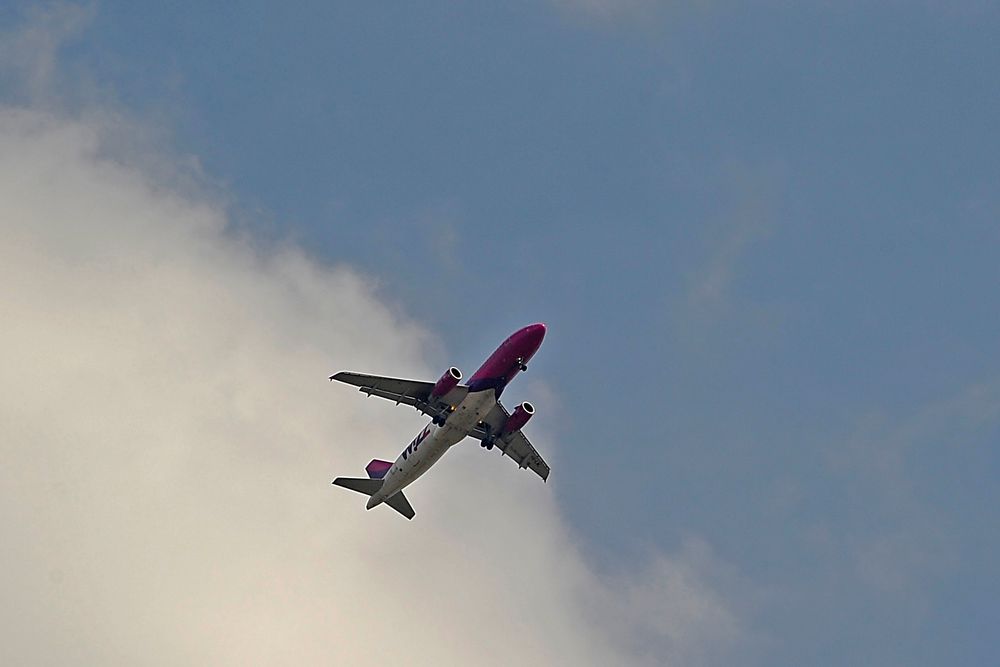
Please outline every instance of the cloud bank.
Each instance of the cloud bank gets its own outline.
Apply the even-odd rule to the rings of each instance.
[[[370,457],[391,457],[423,423],[414,413],[327,383],[328,372],[345,368],[431,378],[439,370],[425,364],[434,336],[385,305],[365,277],[346,267],[327,267],[293,245],[263,245],[234,229],[218,199],[176,186],[179,180],[147,166],[164,156],[123,157],[115,127],[69,115],[10,106],[0,107],[0,419],[0,509],[5,547],[0,553],[0,663],[11,664],[362,664],[376,657],[391,664],[656,664],[710,661],[740,635],[740,622],[713,583],[711,550],[694,539],[672,557],[657,555],[641,571],[602,573],[587,564],[553,501],[552,487],[466,442],[409,493],[418,518],[408,523],[389,510],[364,512],[362,498],[329,486],[333,476],[359,474]],[[557,448],[542,439],[539,444],[557,464]]]

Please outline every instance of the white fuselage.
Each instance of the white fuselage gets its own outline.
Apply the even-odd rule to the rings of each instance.
[[[496,403],[496,394],[492,388],[483,391],[469,392],[463,400],[448,417],[444,426],[438,426],[431,422],[417,435],[395,461],[385,476],[381,489],[372,496],[367,505],[369,509],[378,505],[416,480],[444,455],[446,451],[470,434],[478,422],[484,419]]]

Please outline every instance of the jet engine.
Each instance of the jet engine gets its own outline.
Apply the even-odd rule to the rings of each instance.
[[[528,422],[535,412],[533,405],[526,401],[518,405],[504,425],[501,431],[501,436],[505,436],[519,430]]]
[[[436,383],[433,388],[430,395],[431,398],[439,398],[444,396],[454,388],[462,378],[462,372],[456,367],[451,367],[446,371]]]

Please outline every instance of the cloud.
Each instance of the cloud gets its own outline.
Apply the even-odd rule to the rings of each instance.
[[[70,4],[54,4],[46,8],[36,7],[27,9],[27,21],[13,30],[0,34],[0,83],[8,87],[8,93],[30,101],[35,105],[52,103],[51,95],[60,88],[55,82],[61,71],[59,53],[67,41],[81,34],[93,18],[94,12],[92,8]]]
[[[647,22],[652,21],[658,24],[675,20],[680,20],[710,13],[726,5],[718,0],[550,0],[551,4],[564,14],[606,24],[622,23],[635,26],[651,27]]]
[[[715,562],[707,545],[655,556],[646,566],[601,574],[586,562],[547,485],[471,444],[459,446],[409,494],[419,516],[409,523],[387,510],[364,511],[362,498],[329,486],[333,475],[359,473],[370,457],[392,457],[424,421],[414,413],[327,383],[328,372],[345,368],[431,378],[437,370],[423,363],[435,337],[384,304],[367,277],[345,266],[326,266],[292,244],[259,242],[228,219],[222,197],[177,184],[188,181],[162,167],[171,158],[115,152],[122,143],[116,114],[81,116],[9,105],[0,108],[0,395],[0,510],[5,546],[0,555],[0,662],[7,664],[358,664],[377,659],[399,664],[661,664],[670,659],[708,660],[740,637],[740,621],[710,581]],[[557,464],[558,450],[543,439],[538,444]]]
[[[552,0],[553,4],[562,10],[581,13],[588,16],[601,19],[610,19],[640,13],[648,12],[656,4],[651,0]]]
[[[724,169],[728,190],[725,194],[728,200],[716,225],[722,229],[714,236],[714,242],[708,256],[689,277],[688,302],[696,312],[714,312],[727,304],[731,287],[741,260],[753,245],[770,234],[774,226],[775,208],[778,200],[782,179],[780,167],[758,165],[754,170],[738,162],[729,162]]]
[[[850,495],[866,499],[864,506],[854,510],[863,512],[865,517],[844,528],[844,552],[853,558],[853,566],[862,583],[885,596],[889,594],[906,597],[926,605],[926,584],[954,569],[959,559],[960,544],[953,533],[955,527],[941,507],[927,496],[915,477],[923,459],[935,452],[958,456],[965,450],[988,443],[1000,420],[1000,380],[993,378],[969,384],[955,393],[927,403],[909,414],[894,416],[872,410],[845,441],[837,440],[828,447],[827,458],[830,469],[849,485]]]

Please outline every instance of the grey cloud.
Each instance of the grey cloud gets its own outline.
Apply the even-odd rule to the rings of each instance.
[[[618,17],[648,10],[656,4],[651,0],[553,0],[553,4],[564,10],[583,13],[583,14],[605,19]]]
[[[984,445],[1000,420],[1000,381],[990,379],[973,383],[950,395],[929,402],[908,414],[892,415],[880,412],[869,414],[848,438],[827,445],[828,468],[845,484],[849,498],[868,498],[863,508],[854,507],[852,511],[863,512],[864,516],[835,532],[833,539],[842,541],[837,547],[847,558],[853,576],[882,597],[907,601],[906,611],[921,610],[929,604],[926,590],[930,582],[947,577],[961,562],[961,543],[956,539],[954,521],[914,479],[914,474],[926,465],[923,460],[943,451],[957,457],[965,456],[963,450]]]
[[[576,16],[606,24],[623,23],[627,25],[641,26],[645,29],[651,28],[644,22],[652,20],[659,24],[664,21],[681,20],[714,11],[720,7],[724,8],[728,4],[719,0],[550,0],[551,4],[567,15]]]
[[[710,226],[719,228],[705,260],[690,274],[687,300],[695,314],[708,314],[726,306],[730,287],[735,278],[740,261],[753,244],[773,232],[775,212],[783,181],[782,168],[774,165],[756,165],[752,167],[738,162],[730,162],[723,168],[724,176],[723,206],[718,220],[710,222]]]
[[[32,7],[27,10],[26,22],[10,32],[0,34],[0,82],[9,88],[9,94],[14,94],[35,104],[50,104],[57,89],[55,81],[61,71],[59,53],[65,43],[82,32],[93,18],[93,8],[79,5],[54,3],[47,7]]]

